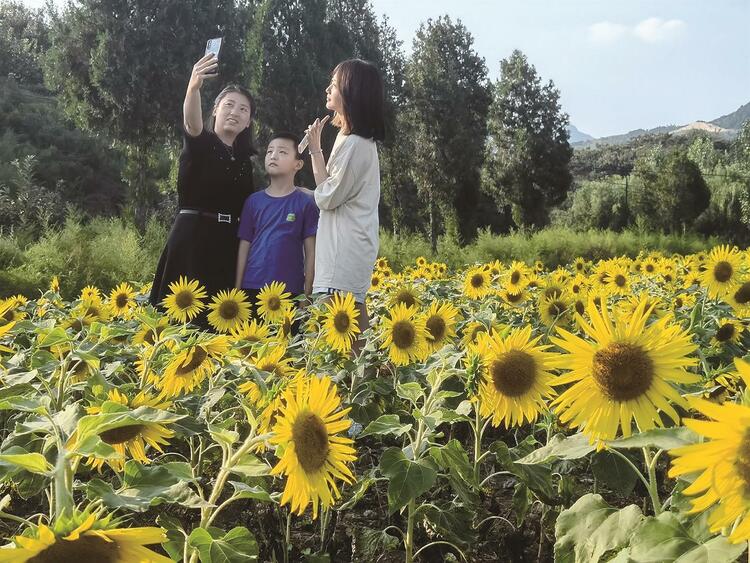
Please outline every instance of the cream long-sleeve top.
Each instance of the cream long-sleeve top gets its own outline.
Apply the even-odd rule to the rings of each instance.
[[[315,201],[320,210],[315,251],[315,269],[314,288],[331,288],[347,292],[363,294],[370,288],[372,270],[379,248],[379,230],[378,207],[380,195],[380,173],[376,141],[352,134],[347,136],[339,132],[327,164],[328,178],[316,186],[314,193]]]

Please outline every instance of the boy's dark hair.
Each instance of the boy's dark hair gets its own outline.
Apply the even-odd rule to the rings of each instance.
[[[269,145],[273,140],[280,139],[288,140],[292,142],[294,147],[294,155],[297,160],[303,160],[302,155],[299,154],[298,150],[298,146],[300,142],[300,138],[293,133],[286,131],[279,131],[272,134],[268,141]]]
[[[343,126],[345,133],[381,141],[385,140],[384,95],[384,86],[381,74],[377,67],[370,62],[359,59],[349,59],[338,64],[331,75],[338,77],[338,85],[343,103],[343,124],[338,120],[334,120],[334,125]]]

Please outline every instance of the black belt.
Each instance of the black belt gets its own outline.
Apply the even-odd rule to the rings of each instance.
[[[230,224],[239,222],[239,217],[235,217],[233,218],[231,214],[227,214],[214,212],[210,212],[194,209],[180,209],[178,213],[181,214],[186,214],[197,215],[213,219],[220,223],[226,223]]]

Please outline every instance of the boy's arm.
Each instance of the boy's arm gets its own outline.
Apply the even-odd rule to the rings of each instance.
[[[305,275],[304,286],[304,292],[309,297],[312,293],[314,277],[315,253],[315,243],[316,237],[313,235],[305,238],[303,242],[304,248],[304,271]]]
[[[250,242],[240,238],[238,253],[237,257],[236,272],[235,287],[240,290],[247,262],[247,258],[250,250]]]

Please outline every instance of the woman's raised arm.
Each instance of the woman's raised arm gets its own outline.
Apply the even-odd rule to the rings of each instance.
[[[216,70],[218,66],[218,61],[213,53],[209,53],[197,61],[193,67],[190,79],[187,88],[183,106],[184,122],[184,127],[187,134],[193,136],[197,136],[203,131],[203,124],[200,91],[204,80],[216,77]]]

